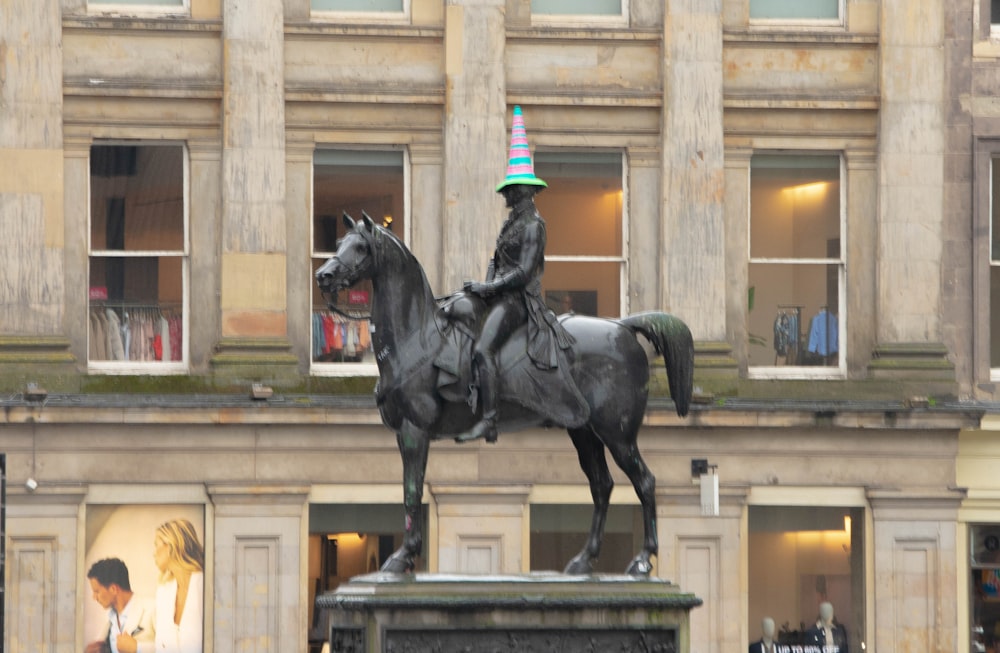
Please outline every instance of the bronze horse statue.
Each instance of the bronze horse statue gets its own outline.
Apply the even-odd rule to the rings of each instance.
[[[649,358],[636,333],[642,334],[665,359],[671,396],[679,416],[686,416],[692,395],[694,347],[690,329],[679,319],[665,313],[649,312],[614,320],[569,314],[558,318],[576,341],[565,353],[565,363],[583,401],[583,414],[564,419],[547,414],[523,395],[544,390],[544,383],[527,384],[517,373],[533,366],[525,352],[524,327],[500,351],[500,431],[508,431],[536,426],[566,426],[590,485],[594,506],[590,534],[584,547],[565,567],[566,574],[590,574],[599,554],[613,482],[605,457],[605,447],[629,478],[641,502],[644,526],[644,543],[625,573],[648,577],[657,548],[655,482],[636,445],[648,398]],[[315,272],[318,285],[328,300],[362,279],[372,280],[372,341],[380,376],[375,396],[383,423],[395,432],[404,470],[405,535],[402,546],[387,559],[381,571],[399,573],[411,571],[422,548],[420,509],[430,441],[462,434],[478,417],[466,397],[443,391],[448,373],[435,362],[453,345],[455,330],[448,327],[445,304],[458,298],[472,306],[483,300],[461,292],[445,300],[435,299],[420,263],[393,233],[376,224],[366,215],[358,223],[345,213],[346,235],[339,241],[336,253]]]

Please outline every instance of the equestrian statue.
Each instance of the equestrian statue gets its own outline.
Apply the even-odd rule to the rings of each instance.
[[[411,571],[422,548],[420,509],[430,441],[445,438],[463,442],[481,438],[495,443],[499,432],[536,427],[562,427],[568,431],[590,485],[594,506],[590,534],[583,549],[565,566],[566,574],[590,574],[598,557],[613,483],[605,456],[606,449],[631,482],[643,507],[644,543],[625,573],[648,578],[657,550],[655,480],[638,450],[637,438],[648,400],[649,358],[636,334],[642,335],[665,360],[669,390],[679,417],[687,416],[692,395],[694,347],[691,332],[680,318],[661,312],[645,312],[614,320],[571,314],[557,316],[542,302],[541,289],[546,239],[545,224],[535,207],[534,196],[548,185],[534,175],[520,106],[515,108],[507,176],[497,187],[511,212],[502,226],[484,282],[466,281],[461,292],[436,300],[420,263],[392,232],[374,223],[366,214],[357,222],[345,214],[346,235],[339,241],[336,253],[317,270],[316,279],[323,294],[333,303],[338,292],[368,278],[372,288],[372,342],[379,370],[376,400],[383,423],[396,433],[404,470],[405,535],[402,546],[387,559],[381,571],[400,573]]]

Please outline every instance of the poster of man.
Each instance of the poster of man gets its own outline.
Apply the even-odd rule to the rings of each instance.
[[[154,650],[160,653],[202,653],[204,634],[204,507],[200,505],[141,504],[137,505],[91,505],[87,506],[85,572],[88,590],[83,608],[85,653],[143,653]]]

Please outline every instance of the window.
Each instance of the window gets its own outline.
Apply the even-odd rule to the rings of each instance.
[[[970,608],[972,641],[983,646],[971,650],[988,651],[995,650],[1000,643],[1000,525],[990,524],[988,525],[970,525],[970,532]]]
[[[839,650],[863,651],[865,627],[864,508],[811,506],[750,506],[748,551],[749,559],[749,608],[750,642],[759,640],[762,620],[769,616],[777,626],[777,643],[790,646],[803,646],[815,643],[809,637],[809,630],[816,626],[821,604],[828,603],[832,606],[834,621],[841,635],[834,633],[835,645],[846,643],[847,647]]]
[[[357,221],[365,213],[406,241],[406,213],[404,167],[404,154],[402,150],[388,151],[323,149],[314,154],[313,201],[313,272],[335,253],[338,239],[346,233],[342,217],[345,212]],[[313,282],[312,344],[313,371],[334,374],[375,374],[375,362],[367,319],[371,303],[371,283],[366,281],[338,293],[334,311],[330,310],[317,285]]]
[[[750,0],[750,22],[779,22],[785,24],[792,22],[800,22],[808,24],[841,24],[842,18],[842,6],[843,0]]]
[[[361,503],[355,504],[326,504],[312,503],[309,507],[308,575],[310,623],[309,644],[317,643],[317,649],[329,638],[329,630],[320,621],[320,614],[315,608],[317,595],[334,590],[354,576],[378,571],[392,553],[403,545],[404,507],[400,504]],[[424,535],[424,556],[416,559],[416,572],[427,571],[426,556],[428,544],[428,509],[426,505],[422,509],[422,531]]]
[[[587,540],[592,519],[593,507],[589,505],[532,504],[530,510],[530,570],[535,571],[562,571],[570,560],[583,549]],[[610,505],[608,511],[600,558],[593,566],[596,573],[622,574],[642,547],[644,534],[641,507],[632,505]]]
[[[89,358],[91,367],[107,370],[184,371],[186,364],[188,345],[186,310],[188,292],[187,183],[187,156],[183,145],[159,144],[96,144],[90,149]]]
[[[1000,32],[1000,0],[991,0],[990,9],[990,16],[991,30],[994,34]]]
[[[991,378],[995,381],[1000,380],[1000,156],[991,160],[991,173],[990,266],[990,355]]]
[[[780,375],[785,367],[795,367],[788,373],[798,375],[828,375],[840,368],[844,360],[842,342],[845,266],[842,246],[844,191],[840,182],[842,162],[838,155],[755,154],[751,159],[748,294],[748,360],[751,370],[768,366],[768,375]]]
[[[88,10],[92,13],[105,13],[124,14],[128,13],[163,14],[187,14],[189,7],[189,0],[98,0],[88,2]]]
[[[410,0],[311,0],[311,10],[314,18],[352,22],[401,22],[407,19],[410,9]]]
[[[625,313],[623,285],[625,281],[624,233],[623,166],[621,153],[569,153],[537,152],[535,158],[535,174],[547,182],[548,188],[536,196],[536,205],[547,226],[546,268],[542,279],[544,300],[558,314],[569,312],[606,317],[618,317]]]
[[[621,24],[625,22],[628,14],[628,0],[531,0],[531,12],[533,22],[552,23],[578,23]]]

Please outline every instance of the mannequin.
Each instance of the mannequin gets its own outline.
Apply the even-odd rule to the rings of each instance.
[[[762,619],[761,628],[762,636],[760,640],[751,644],[749,648],[749,653],[776,653],[775,624],[773,618],[766,617]]]
[[[834,608],[830,602],[822,602],[819,607],[819,617],[815,625],[806,632],[805,642],[807,646],[817,646],[822,653],[849,653],[845,626],[836,622],[834,618]]]

